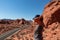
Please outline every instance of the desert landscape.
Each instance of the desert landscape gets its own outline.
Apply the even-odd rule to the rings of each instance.
[[[43,26],[43,29],[42,29],[43,31],[42,31],[42,37],[43,37],[43,40],[60,40],[60,1],[59,0],[56,1],[56,0],[53,0],[49,2],[47,5],[46,4],[43,11],[43,13],[40,15],[40,17],[38,18],[38,20],[35,21],[41,22],[39,18],[41,18],[42,16],[43,20],[42,21],[43,21],[43,24],[42,25],[45,25]],[[14,32],[12,32],[12,34],[10,36],[7,36],[4,40],[34,40],[34,32],[35,32],[36,24],[35,25],[33,20],[17,19],[16,20],[11,20],[9,19],[9,20],[8,19],[2,19],[2,20],[0,20],[0,35],[1,35],[12,30],[13,31],[14,29],[17,29],[17,31]],[[18,30],[17,28],[19,28]],[[1,38],[1,36],[0,37]],[[38,20],[39,20],[39,21]],[[3,37],[2,37],[3,38]]]

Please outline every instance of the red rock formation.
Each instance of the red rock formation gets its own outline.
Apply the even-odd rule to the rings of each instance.
[[[53,1],[51,2],[47,5],[46,6],[44,10],[42,16],[43,14],[43,22],[45,26],[44,27],[43,36],[43,40],[60,40],[60,1]]]
[[[26,28],[21,28],[23,29],[18,32],[12,35],[9,39],[9,37],[5,40],[34,40],[33,36],[35,27],[31,25],[33,24],[29,21],[25,22],[26,23],[22,26]]]
[[[0,34],[4,33],[10,30],[12,30],[12,29],[20,27],[22,25],[23,22],[26,22],[24,21],[25,19],[23,21],[22,19],[17,19],[17,20],[7,20],[7,19],[6,20],[3,20],[4,19],[0,20]],[[21,21],[22,21],[22,22]],[[21,22],[21,23],[20,22]]]
[[[22,20],[18,23],[21,24],[25,24],[25,19],[20,19]]]

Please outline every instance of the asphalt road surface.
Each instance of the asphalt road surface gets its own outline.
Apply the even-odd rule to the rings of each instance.
[[[22,30],[26,28],[29,28],[29,25],[23,25],[19,28],[16,28],[7,32],[0,35],[0,40],[5,40],[5,39],[13,34],[19,30],[21,31]]]
[[[17,28],[12,30],[11,30],[7,32],[0,35],[0,40],[3,40],[11,35],[20,29],[21,28]]]

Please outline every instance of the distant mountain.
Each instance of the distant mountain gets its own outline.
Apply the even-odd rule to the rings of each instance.
[[[12,19],[0,19],[0,20],[4,20],[7,21],[14,20]]]

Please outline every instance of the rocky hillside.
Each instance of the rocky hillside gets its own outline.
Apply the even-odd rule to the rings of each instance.
[[[27,20],[23,19],[11,20],[6,19],[2,19],[1,21],[0,19],[0,36],[3,32],[4,33],[8,31],[16,28],[20,28],[21,25],[27,23],[25,24],[29,24],[29,22]]]
[[[20,27],[21,31],[20,29],[18,32],[7,38],[5,39],[8,40],[34,40],[33,36],[35,27],[33,26],[31,25],[33,24],[27,24],[29,25],[25,24],[24,23],[22,30]],[[24,29],[24,27],[25,27],[25,28]]]

